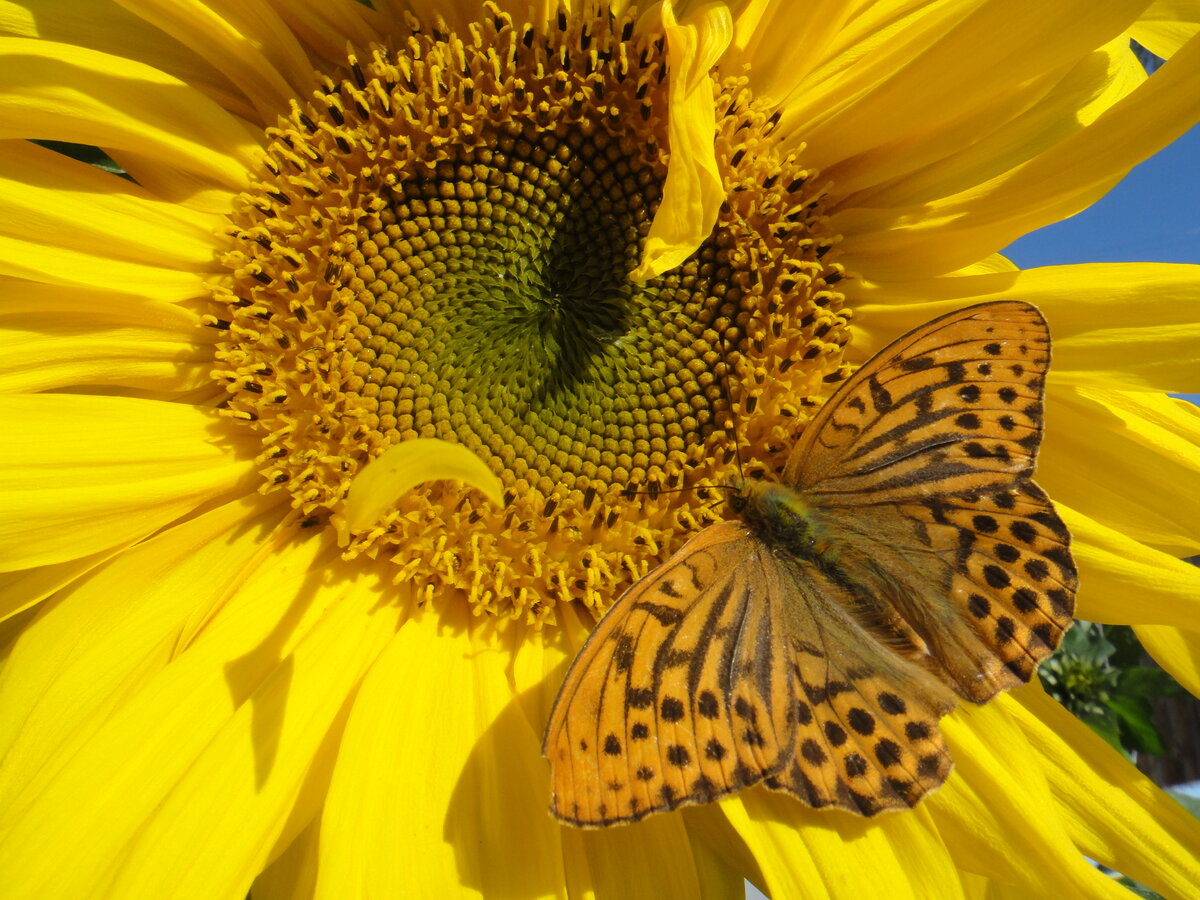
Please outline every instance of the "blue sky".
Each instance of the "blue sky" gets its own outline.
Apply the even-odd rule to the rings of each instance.
[[[1128,261],[1200,263],[1200,126],[1195,127],[1158,154],[1138,166],[1104,198],[1076,216],[1026,235],[1009,246],[1004,253],[1022,268],[1069,263]]]
[[[1136,167],[1105,197],[1076,216],[1021,237],[1003,252],[1022,268],[1069,263],[1143,261],[1200,264],[1200,126],[1196,126],[1155,156]],[[1200,405],[1200,394],[1180,395]]]

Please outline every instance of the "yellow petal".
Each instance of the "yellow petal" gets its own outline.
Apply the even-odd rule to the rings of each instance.
[[[1089,517],[1154,550],[1180,558],[1200,553],[1200,538],[1194,526],[1200,519],[1200,410],[1184,402],[1159,394],[1052,385],[1048,394],[1046,430],[1036,478],[1055,501],[1086,513]],[[1119,480],[1107,473],[1121,472]]]
[[[357,2],[332,4],[323,0],[288,0],[287,4],[276,4],[275,9],[308,50],[337,65],[345,65],[347,44],[357,48],[364,48],[372,42],[381,42],[387,40],[387,33],[394,26],[378,10]],[[522,7],[518,13],[523,16],[527,8]]]
[[[540,740],[544,734],[552,706],[570,663],[581,648],[596,620],[577,604],[567,604],[556,611],[559,620],[554,628],[514,625],[515,648],[509,674],[518,703],[530,728]],[[545,804],[549,808],[548,796]]]
[[[293,525],[274,548],[249,529],[250,539],[225,525],[235,547],[218,540],[200,549],[201,560],[191,569],[167,545],[143,580],[127,576],[119,597],[131,597],[140,628],[124,627],[125,605],[114,602],[114,589],[81,590],[55,609],[67,612],[76,599],[104,628],[84,663],[71,663],[80,642],[62,641],[63,621],[44,628],[42,641],[74,681],[91,674],[100,682],[80,699],[62,690],[38,699],[36,712],[48,723],[57,713],[59,732],[72,732],[48,751],[39,744],[4,756],[7,785],[0,835],[0,864],[15,895],[152,896],[165,883],[180,897],[242,896],[278,841],[287,844],[319,808],[324,785],[306,786],[306,779],[320,777],[313,760],[364,670],[395,629],[396,612],[378,603],[378,572],[360,569],[354,580],[329,586],[309,573],[336,564],[337,551],[330,541],[302,540],[303,529]],[[192,640],[179,642],[180,613],[188,617],[197,598],[208,600],[206,587],[215,587],[225,600]],[[164,586],[152,574],[168,564],[182,566],[192,582],[182,591],[170,576]],[[143,649],[130,659],[129,637]]]
[[[1159,57],[1168,59],[1200,30],[1200,17],[1195,3],[1190,0],[1156,0],[1142,14],[1130,30],[1130,37]]]
[[[56,564],[0,573],[0,620],[7,620],[35,605],[78,579],[88,572],[124,551],[131,543],[119,544],[94,554]]]
[[[1200,568],[1146,546],[1059,502],[1058,509],[1072,536],[1072,553],[1079,569],[1080,585],[1076,615],[1082,619],[1113,624],[1158,624],[1189,627],[1200,621]]]
[[[489,623],[472,622],[464,604],[446,604],[437,609],[428,608],[404,624],[366,678],[357,696],[341,744],[322,822],[317,897],[441,896],[453,884],[458,896],[560,896],[565,879],[558,827],[545,812],[550,782],[539,752],[540,736],[531,731],[514,698],[505,673],[508,658],[507,643],[488,634]]]
[[[1046,316],[1053,336],[1052,382],[1158,391],[1185,391],[1196,384],[1200,367],[1200,328],[1195,311],[1200,302],[1200,266],[1147,263],[1120,263],[1044,267],[1037,269],[921,279],[910,282],[855,285],[852,353],[856,361],[864,360],[893,338],[943,313],[973,303],[1004,299],[1020,299],[1038,306]]]
[[[1015,694],[1008,710],[1034,748],[1071,838],[1086,855],[1135,879],[1166,896],[1193,896],[1200,885],[1200,822],[1071,713],[1045,694],[1036,682]]]
[[[138,15],[192,48],[232,82],[239,85],[258,111],[262,122],[273,124],[275,117],[286,111],[290,98],[307,95],[314,83],[313,68],[302,46],[271,5],[239,3],[234,0],[137,0]]]
[[[0,420],[19,430],[22,438],[0,444],[0,492],[6,512],[0,519],[0,572],[47,565],[94,554],[151,533],[203,503],[246,486],[255,475],[250,451],[240,458],[222,443],[214,412],[179,404],[115,397],[58,394],[0,395]]]
[[[695,863],[701,898],[726,899],[752,896],[746,891],[746,882],[757,885],[765,884],[756,861],[724,821],[725,829],[742,849],[741,853],[735,856],[726,845],[706,841],[697,833],[701,830],[694,824],[698,818],[715,818],[716,809],[711,807],[712,816],[703,816],[707,809],[684,815],[684,822],[692,849],[692,857]]]
[[[1031,159],[1074,132],[1094,122],[1102,113],[1146,82],[1146,71],[1129,50],[1128,38],[1123,35],[1079,59],[1065,72],[1056,67],[979,102],[961,116],[940,121],[931,127],[833,164],[824,174],[835,182],[838,192],[849,196],[848,204],[874,208],[890,208],[935,201],[991,179]]]
[[[354,532],[374,527],[402,496],[419,484],[430,480],[456,479],[478,489],[499,509],[504,506],[501,482],[483,460],[465,446],[436,439],[418,438],[393,445],[367,464],[354,478],[346,503],[347,526]]]
[[[969,861],[965,867],[998,882],[1018,887],[1031,897],[1127,897],[1126,890],[1090,865],[1069,838],[1059,807],[1040,768],[1040,758],[1007,711],[1013,698],[1005,693],[981,708],[966,703],[940,723],[956,765],[948,780],[928,801],[941,836],[956,860]]]
[[[157,198],[171,202],[190,210],[228,216],[235,196],[229,189],[212,185],[204,179],[155,155],[112,149],[109,154],[114,163],[134,178],[141,187]]]
[[[176,304],[96,290],[72,289],[21,280],[0,280],[0,392],[32,392],[85,385],[132,388],[171,396],[211,386],[212,345],[218,338],[216,331],[202,327],[198,315]]]
[[[0,208],[0,272],[20,278],[61,285],[95,287],[169,302],[205,294],[201,279],[214,268],[212,232],[223,219],[150,198],[142,189],[116,176],[24,141],[4,141],[5,166],[0,173],[0,190],[7,200]]]
[[[767,894],[778,897],[851,898],[877,896],[881,885],[886,885],[888,898],[947,898],[959,896],[953,863],[925,810],[868,821],[840,811],[810,809],[785,795],[756,786],[721,803],[731,824],[754,851],[766,882]]]
[[[347,702],[395,632],[400,610],[378,602],[379,572],[360,569],[344,581],[318,587],[310,572],[338,569],[328,545],[324,556],[294,554],[291,568],[248,579],[244,591],[260,591],[278,599],[309,601],[309,615],[281,640],[267,637],[242,657],[229,654],[229,633],[218,633],[227,623],[219,616],[195,643],[180,660],[178,677],[141,710],[148,725],[167,718],[166,727],[155,727],[146,737],[161,754],[177,747],[179,722],[170,714],[169,697],[184,684],[189,695],[223,687],[227,703],[218,706],[216,693],[197,702],[201,713],[185,726],[203,737],[206,743],[173,782],[122,855],[123,862],[113,887],[115,896],[152,896],[156,885],[171,883],[178,897],[217,896],[242,897],[278,846],[288,846],[323,806]],[[230,696],[241,703],[231,714],[227,711]],[[285,564],[290,554],[277,554],[274,561]],[[153,785],[136,788],[154,794]]]
[[[171,76],[143,64],[80,47],[40,40],[0,37],[0,78],[7,87],[0,99],[0,138],[36,138],[80,143],[153,156],[230,190],[243,189],[260,153],[254,131],[193,88]]]
[[[844,236],[845,263],[870,278],[915,278],[962,267],[1012,242],[1017,236],[1080,211],[1106,193],[1129,169],[1175,139],[1200,118],[1200,90],[1196,90],[1200,66],[1200,38],[1193,38],[1145,84],[1105,111],[1095,121],[1021,165],[982,184],[939,200],[897,208],[851,209],[833,216],[829,224]]]
[[[723,892],[718,889],[726,881],[710,873],[713,868],[726,868],[737,874],[737,885],[748,881],[761,891],[765,891],[767,882],[754,852],[733,827],[722,804],[716,803],[684,809],[683,818],[691,842],[701,884],[704,888],[715,887],[713,891],[704,890],[703,896],[742,898],[745,886],[735,886]]]
[[[200,610],[206,619],[245,570],[254,566],[264,541],[282,518],[276,503],[254,496],[225,505],[163,532],[96,568],[88,578],[57,599],[21,635],[0,682],[9,715],[0,717],[0,757],[5,758],[0,793],[8,796],[33,774],[26,767],[53,756],[67,757],[101,727],[112,708],[139,679],[153,675],[169,662],[185,622]]]
[[[657,815],[627,826],[590,831],[585,831],[555,824],[561,830],[567,881],[568,895],[602,898],[640,896],[689,900],[703,895],[699,871],[682,815]]]
[[[734,33],[730,47],[721,60],[723,72],[734,73],[747,69],[756,98],[777,102],[792,94],[809,73],[824,61],[850,17],[865,13],[842,0],[812,0],[800,7],[789,0],[747,0],[734,6],[733,19]],[[803,48],[803,53],[795,53],[796,48]]]
[[[661,202],[647,236],[641,261],[630,277],[637,281],[646,281],[682,263],[711,232],[725,194],[715,155],[715,110],[710,72],[732,37],[732,21],[727,6],[717,3],[706,4],[680,23],[676,21],[670,0],[664,0],[661,9],[662,26],[666,32],[670,79],[668,125],[670,159]]]
[[[859,33],[858,40],[842,51],[849,61],[837,57],[809,74],[792,96],[798,108],[794,128],[811,150],[811,162],[823,170],[866,151],[938,128],[993,102],[1004,103],[1004,96],[1029,80],[1068,66],[1121,33],[1144,6],[1144,0],[1128,0],[1099,7],[1084,0],[1047,4],[1031,0],[994,0],[982,3],[921,5],[915,13],[883,3],[866,16],[875,21],[875,33]],[[1010,27],[1015,15],[1023,23],[1021,30]],[[801,7],[794,7],[796,16],[805,15]]]
[[[311,900],[315,895],[319,849],[320,819],[315,819],[264,870],[255,880],[249,894],[255,900]]]
[[[0,214],[0,229],[7,234],[56,246],[168,267],[187,267],[200,272],[212,266],[213,234],[225,222],[221,217],[194,212],[149,197],[138,186],[103,171],[26,142],[8,142],[1,188],[8,201]]]
[[[180,43],[140,18],[136,14],[113,3],[98,4],[91,0],[21,0],[0,4],[0,34],[18,37],[36,37],[48,41],[85,47],[121,58],[140,61],[199,90],[231,114],[249,120],[254,117],[254,110],[242,92],[197,55],[187,43]]]
[[[539,651],[520,646],[526,661],[514,667],[511,648],[524,629],[496,631],[491,625],[470,620],[462,607],[449,606],[435,614],[431,609],[408,621],[362,685],[343,739],[323,821],[318,896],[395,896],[403,890],[414,896],[437,896],[451,883],[462,896],[644,896],[689,898],[706,895],[697,872],[729,873],[712,855],[697,859],[680,816],[659,816],[630,827],[589,833],[558,824],[548,816],[549,776],[539,752],[543,722],[531,727],[528,711],[538,704],[526,694],[546,695],[557,685],[535,683],[534,669],[543,664],[560,671],[566,657],[556,636]],[[519,672],[530,687],[518,697],[510,680]],[[414,740],[414,733],[424,734],[430,723],[437,723],[433,738]],[[496,835],[522,835],[519,841],[496,841]]]
[[[1052,378],[1059,382],[1156,391],[1181,391],[1200,387],[1200,325],[1194,312],[1200,302],[1200,266],[1135,263],[1060,267],[1032,270],[1030,302],[1040,305],[1050,321],[1053,341]]]

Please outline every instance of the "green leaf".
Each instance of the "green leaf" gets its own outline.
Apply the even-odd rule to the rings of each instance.
[[[1166,754],[1166,746],[1160,733],[1151,720],[1152,709],[1148,701],[1141,697],[1125,695],[1112,698],[1107,705],[1119,720],[1122,743],[1126,748],[1161,756]]]
[[[1179,696],[1186,693],[1170,674],[1156,667],[1144,666],[1136,666],[1123,670],[1120,674],[1118,689],[1119,694],[1149,698]]]
[[[1103,626],[1092,623],[1080,622],[1066,633],[1061,650],[1063,654],[1088,665],[1097,666],[1103,664],[1116,649],[1104,636]]]
[[[33,143],[62,154],[78,161],[86,163],[102,170],[132,180],[128,175],[107,153],[95,146],[59,141],[33,139]]]

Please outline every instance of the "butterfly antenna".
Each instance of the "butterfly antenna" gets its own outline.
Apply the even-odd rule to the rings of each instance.
[[[729,404],[729,411],[732,428],[727,425],[726,430],[734,445],[735,455],[739,478],[744,480],[743,462],[740,452],[740,443],[738,439],[738,431],[733,399],[728,378],[730,366],[727,352],[724,331],[718,333],[723,365],[721,376],[722,384],[725,396]]]
[[[731,486],[713,483],[670,488],[660,487],[655,487],[643,490],[628,487],[621,489],[621,496],[627,498],[644,495],[655,497],[669,493],[692,492],[704,490],[732,490]]]

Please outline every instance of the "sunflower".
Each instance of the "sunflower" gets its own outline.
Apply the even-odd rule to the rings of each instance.
[[[774,471],[832,387],[890,339],[942,312],[987,299],[1019,298],[1043,309],[1055,340],[1040,477],[1074,532],[1083,619],[1133,625],[1150,653],[1195,694],[1200,692],[1196,554],[1198,416],[1164,392],[1197,390],[1196,267],[1133,264],[1017,269],[996,252],[1019,235],[1079,211],[1200,117],[1200,17],[1176,5],[988,2],[541,4],[455,0],[201,0],[188,4],[17,0],[0,10],[5,143],[0,403],[13,435],[3,446],[0,864],[10,896],[736,896],[747,879],[779,898],[888,896],[1120,895],[1086,855],[1173,897],[1200,890],[1200,827],[1178,806],[1033,684],[942,721],[958,771],[914,811],[861,820],[754,788],[720,802],[598,832],[565,828],[546,815],[549,775],[538,746],[558,682],[591,626],[618,594],[721,513],[703,493],[743,456],[748,471]],[[1148,79],[1129,50],[1131,38],[1170,61]],[[61,142],[104,151],[92,166]]]

